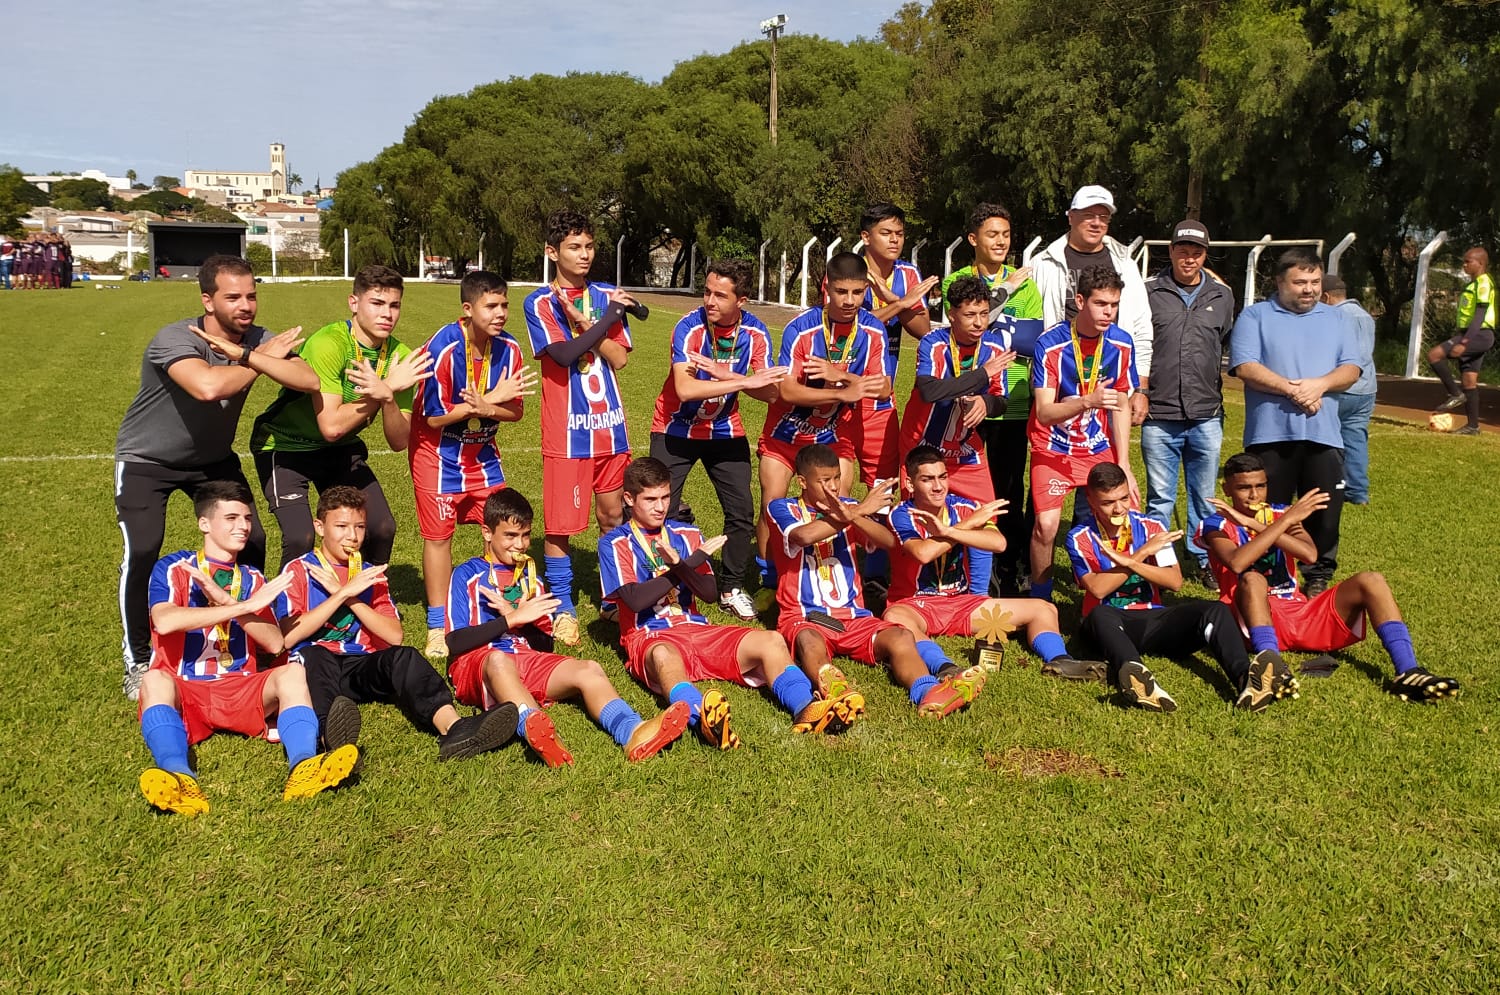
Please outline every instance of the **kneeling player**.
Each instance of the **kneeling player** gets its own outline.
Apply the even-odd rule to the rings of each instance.
[[[1390,689],[1404,700],[1427,701],[1456,696],[1461,686],[1455,678],[1434,676],[1418,664],[1411,637],[1383,574],[1371,571],[1356,573],[1309,600],[1298,588],[1293,558],[1307,564],[1316,560],[1316,547],[1301,522],[1328,503],[1328,494],[1314,488],[1290,506],[1266,504],[1267,476],[1261,458],[1243,452],[1228,459],[1223,469],[1223,487],[1229,501],[1211,500],[1219,513],[1202,521],[1199,537],[1219,581],[1222,600],[1234,607],[1257,651],[1284,649],[1320,653],[1341,649],[1365,639],[1367,617],[1394,663],[1396,674]],[[1331,669],[1331,661],[1324,667],[1304,667],[1304,672]]]
[[[929,671],[940,678],[958,669],[928,636],[972,636],[981,615],[987,611],[1006,611],[1018,627],[1024,627],[1034,652],[1043,659],[1042,674],[1076,680],[1105,680],[1105,664],[1070,658],[1059,631],[1057,610],[1052,603],[1032,598],[999,599],[971,593],[969,558],[976,549],[997,554],[1005,549],[1005,539],[993,524],[996,515],[1003,512],[1007,502],[999,499],[982,505],[949,492],[948,469],[941,451],[922,444],[908,454],[904,467],[914,495],[890,512],[891,528],[901,545],[893,560],[890,600],[883,617],[908,629],[918,639],[916,646]]]
[[[284,640],[268,608],[291,582],[284,576],[268,583],[258,570],[235,562],[249,535],[253,506],[249,488],[238,482],[210,481],[198,490],[194,505],[204,542],[202,551],[181,550],[157,561],[150,584],[153,659],[140,687],[141,732],[156,765],[140,775],[140,787],[147,800],[158,809],[194,816],[210,809],[189,764],[188,748],[220,730],[265,738],[273,717],[291,769],[282,799],[308,798],[347,779],[358,759],[358,748],[348,744],[326,754],[317,754],[318,724],[302,668],[291,664],[259,672],[253,650],[279,654]]]
[[[485,502],[482,532],[486,547],[485,556],[472,558],[453,570],[447,606],[449,672],[460,702],[490,710],[508,701],[518,709],[517,732],[549,767],[572,764],[572,755],[563,745],[541,703],[580,699],[586,712],[616,740],[632,763],[649,758],[680,737],[688,725],[690,710],[686,703],[675,703],[653,719],[645,720],[620,698],[599,663],[552,653],[552,618],[560,603],[542,587],[533,560],[528,556],[534,512],[526,497],[509,488],[494,492]]]
[[[650,457],[634,460],[626,469],[623,486],[627,521],[598,540],[603,597],[622,606],[618,616],[629,672],[653,691],[690,706],[693,724],[708,744],[727,750],[740,744],[730,726],[730,703],[718,689],[700,694],[693,681],[726,680],[750,687],[768,686],[793,716],[795,732],[837,732],[864,710],[863,696],[850,690],[836,698],[816,700],[808,677],[793,664],[785,640],[776,632],[733,626],[712,626],[695,611],[695,599],[710,599],[717,593],[710,557],[726,540],[722,535],[705,542],[697,528],[665,518],[671,501],[671,473],[663,462]]]
[[[320,546],[284,567],[292,582],[275,606],[285,641],[303,662],[313,705],[329,748],[356,741],[359,728],[358,703],[383,702],[397,705],[416,727],[438,733],[440,760],[468,758],[504,745],[515,734],[516,716],[510,707],[460,719],[446,682],[414,648],[402,645],[403,629],[389,592],[383,563],[362,569],[360,549],[366,534],[365,494],[353,487],[334,486],[320,494],[314,523]]]
[[[773,500],[768,507],[774,530],[772,549],[777,561],[780,614],[778,627],[799,664],[825,698],[837,698],[847,690],[847,679],[830,661],[838,653],[869,665],[884,664],[924,718],[942,718],[970,704],[985,683],[983,671],[955,673],[940,679],[928,671],[910,632],[898,625],[876,618],[863,604],[861,580],[849,538],[850,531],[858,533],[866,548],[891,549],[896,538],[873,517],[888,506],[895,481],[880,482],[859,502],[840,497],[840,457],[828,446],[816,444],[804,447],[795,458],[800,497]]]

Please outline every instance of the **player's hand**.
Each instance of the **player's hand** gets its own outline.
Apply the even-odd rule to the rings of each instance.
[[[1122,397],[1122,393],[1111,388],[1101,386],[1084,396],[1085,409],[1116,410]]]
[[[960,524],[966,527],[981,527],[994,521],[999,515],[1007,513],[1009,505],[1008,499],[995,499],[980,506]]]
[[[682,557],[667,538],[665,534],[652,541],[663,562],[669,566],[674,566],[681,562]]]
[[[985,418],[987,409],[983,398],[976,396],[967,396],[959,399],[959,403],[963,406],[961,424],[965,430],[971,430],[981,423]]]
[[[1138,426],[1143,424],[1149,413],[1149,399],[1146,393],[1138,390],[1130,396],[1131,425]]]
[[[524,598],[512,607],[496,594],[496,598],[505,606],[503,611],[510,626],[518,626],[534,623],[555,613],[560,606],[559,599],[545,592],[539,592],[528,598]]]
[[[1014,350],[1008,349],[993,356],[983,364],[983,369],[991,380],[1000,375],[1016,360],[1016,354]]]
[[[399,393],[412,387],[417,383],[432,376],[431,368],[434,360],[424,349],[418,349],[397,360],[389,365],[384,380],[393,393]]]
[[[259,352],[271,358],[283,359],[292,354],[303,342],[301,325],[286,330],[279,334],[265,339],[254,351]]]
[[[348,599],[357,597],[373,587],[380,581],[384,579],[387,568],[387,564],[379,564],[367,567],[350,577],[339,590],[339,596]]]
[[[744,378],[741,389],[748,390],[756,390],[768,386],[780,383],[789,374],[790,366],[773,366],[761,371],[751,373]]]
[[[1288,380],[1287,397],[1310,414],[1315,414],[1321,405],[1322,391],[1310,381],[1300,379]]]
[[[1230,503],[1218,498],[1210,497],[1209,501],[1210,505],[1227,518],[1244,528],[1256,533],[1265,527],[1252,516],[1247,516],[1241,513]]]
[[[911,514],[913,520],[922,524],[928,532],[928,538],[932,538],[951,542],[956,541],[953,534],[953,527],[945,523],[942,518],[924,510],[912,507]]]
[[[613,303],[619,303],[625,307],[632,307],[638,304],[637,298],[617,288],[610,291],[607,296],[608,300]]]
[[[929,291],[940,283],[940,278],[936,276],[931,276],[923,280],[904,297],[900,301],[904,310],[910,310],[915,308],[919,305],[925,305],[925,299]]]
[[[291,573],[282,573],[277,577],[263,585],[249,598],[243,602],[243,614],[256,614],[262,611],[274,602],[282,593],[288,589],[293,579]]]
[[[394,392],[389,384],[378,376],[373,365],[368,359],[361,357],[355,361],[346,369],[345,376],[354,387],[356,393],[365,399],[375,401],[378,405],[394,399]]]
[[[832,387],[842,385],[848,378],[848,372],[842,365],[833,363],[823,357],[810,356],[803,360],[802,369],[805,380],[821,380],[828,386]]]
[[[835,496],[830,502],[808,499],[807,503],[825,519],[835,526],[841,528],[848,525],[857,511],[851,511],[850,506],[845,504],[841,498]]]
[[[1139,487],[1133,473],[1128,466],[1121,466],[1126,476],[1132,507],[1137,508],[1142,507],[1142,502]]]
[[[701,543],[698,549],[704,552],[706,556],[711,556],[718,552],[727,543],[727,536],[721,534],[708,539]]]
[[[876,309],[898,302],[899,298],[884,281],[873,272],[869,272],[866,277],[874,300]]]
[[[692,353],[687,356],[687,370],[689,374],[694,375],[700,371],[707,373],[712,380],[725,380],[732,379],[735,375],[728,363],[701,353]]]
[[[861,398],[881,398],[889,395],[890,389],[890,381],[883,372],[857,377]]]
[[[1001,285],[1006,290],[1008,294],[1012,294],[1032,276],[1033,271],[1030,266],[1022,266],[1013,271],[1011,275],[1004,280]]]
[[[875,481],[865,496],[853,510],[853,515],[868,516],[885,511],[894,503],[898,480],[894,478]]]
[[[1291,523],[1301,523],[1313,514],[1326,508],[1331,501],[1331,497],[1327,492],[1314,488],[1301,495],[1281,517],[1289,519]]]
[[[535,367],[522,366],[514,376],[502,377],[497,381],[495,387],[483,395],[484,399],[492,405],[502,406],[519,397],[534,396],[540,380],[540,373]]]
[[[233,603],[235,599],[215,582],[208,574],[200,569],[191,559],[186,565],[188,573],[203,593],[211,606],[219,607]]]
[[[214,353],[235,363],[242,362],[251,350],[247,343],[237,343],[223,336],[207,332],[200,325],[189,325],[189,330],[205,342]]]

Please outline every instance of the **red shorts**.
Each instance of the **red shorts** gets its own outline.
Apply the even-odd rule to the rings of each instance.
[[[1338,612],[1335,605],[1335,596],[1338,585],[1332,585],[1312,599],[1287,599],[1275,597],[1269,598],[1270,613],[1278,640],[1286,650],[1302,652],[1329,652],[1345,648],[1363,640],[1365,636],[1365,620],[1362,612],[1353,630]]]
[[[802,617],[783,612],[777,629],[795,653],[796,639],[804,631],[812,631],[823,639],[829,656],[844,656],[868,665],[878,665],[874,648],[875,639],[884,631],[902,627],[873,616],[840,620],[845,626],[844,633],[835,632]]]
[[[460,703],[488,710],[500,703],[492,695],[484,678],[484,660],[494,647],[484,646],[465,653],[450,662],[448,672],[455,689],[455,696]],[[549,703],[546,691],[551,675],[559,665],[570,660],[568,656],[525,648],[508,655],[514,661],[520,680],[528,692],[543,706]]]
[[[591,495],[621,490],[624,472],[632,457],[627,452],[588,458],[565,458],[544,456],[543,483],[543,517],[545,534],[562,536],[581,533],[588,530],[592,513]]]
[[[968,637],[973,635],[972,614],[992,599],[986,596],[969,594],[952,594],[948,595],[919,595],[893,602],[888,607],[902,606],[912,610],[922,618],[929,636],[955,636]]]
[[[487,489],[461,492],[453,494],[440,494],[424,488],[419,485],[415,486],[415,503],[419,524],[419,531],[422,538],[429,541],[443,541],[451,539],[458,524],[483,524],[483,509],[488,496],[508,486],[503,482]]]
[[[898,420],[894,409],[875,411],[873,399],[862,399],[857,406],[851,405],[844,410],[839,420],[838,433],[841,442],[848,440],[843,451],[835,447],[841,459],[857,459],[859,466],[859,478],[868,488],[878,479],[887,479],[898,475],[899,464]]]
[[[743,674],[738,661],[739,647],[745,638],[755,630],[747,627],[689,624],[662,630],[636,629],[624,638],[623,645],[627,655],[626,668],[631,675],[655,693],[662,694],[667,691],[652,680],[645,665],[646,654],[653,647],[665,643],[676,649],[682,658],[689,681],[720,680],[751,687],[763,686],[765,682],[763,677]]]
[[[173,679],[178,698],[178,709],[184,720],[190,745],[204,741],[217,731],[231,732],[253,737],[268,738],[267,710],[263,698],[265,685],[273,671],[262,671],[250,675],[220,678],[215,680],[187,680],[173,674]]]
[[[1071,455],[1033,450],[1031,455],[1030,478],[1031,494],[1037,513],[1060,510],[1071,491],[1085,485],[1089,471],[1097,464],[1116,462],[1112,449],[1093,455]]]
[[[762,436],[757,447],[757,452],[761,459],[770,459],[785,466],[795,472],[796,458],[801,446],[772,438],[768,436]]]

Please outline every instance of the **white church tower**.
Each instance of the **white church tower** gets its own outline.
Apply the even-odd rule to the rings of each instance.
[[[270,177],[273,194],[280,195],[287,193],[286,178],[285,153],[284,143],[270,143],[269,149],[270,159]]]

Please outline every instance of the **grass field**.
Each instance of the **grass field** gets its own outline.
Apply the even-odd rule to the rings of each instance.
[[[199,749],[200,775],[214,811],[197,820],[151,815],[135,784],[149,758],[120,685],[116,586],[120,539],[113,518],[109,455],[150,335],[199,307],[189,286],[129,285],[117,290],[0,294],[0,420],[10,428],[0,445],[0,757],[6,777],[0,825],[10,842],[0,897],[0,992],[208,991],[1281,992],[1484,992],[1500,985],[1500,776],[1494,611],[1500,554],[1488,528],[1500,463],[1497,438],[1445,438],[1385,420],[1373,427],[1373,505],[1346,510],[1341,572],[1376,567],[1391,579],[1428,667],[1466,682],[1462,698],[1434,708],[1402,704],[1381,689],[1390,665],[1376,642],[1355,647],[1335,676],[1258,716],[1237,712],[1212,661],[1150,662],[1182,707],[1171,717],[1118,708],[1096,689],[1041,679],[1035,665],[1002,671],[970,712],[936,725],[918,720],[902,693],[875,671],[854,674],[870,700],[869,720],[840,739],[795,738],[775,703],[746,689],[728,688],[745,748],[725,756],[686,740],[655,761],[634,767],[576,707],[553,709],[578,765],[548,771],[515,746],[464,764],[438,765],[434,744],[385,706],[365,708],[363,783],[304,804],[282,805],[283,754],[269,745],[216,736]],[[410,642],[422,643],[419,546],[404,455],[374,457],[401,526],[391,576]],[[632,438],[643,453],[675,316],[659,312],[636,330],[637,350],[624,376]],[[345,313],[343,284],[262,286],[261,322],[310,329]],[[591,601],[596,572],[582,569],[586,645],[637,709],[655,705],[627,676]],[[457,288],[412,286],[399,333],[413,345],[457,313]],[[522,424],[501,429],[509,476],[535,500],[541,484],[535,404]],[[173,498],[166,550],[197,543],[187,499]],[[688,493],[709,535],[717,507],[700,473]],[[262,381],[247,406],[239,447],[273,390]],[[1076,627],[1076,591],[1060,584],[1065,635]],[[477,529],[460,532],[458,554],[478,552]],[[1238,438],[1242,412],[1232,407],[1227,438]]]

